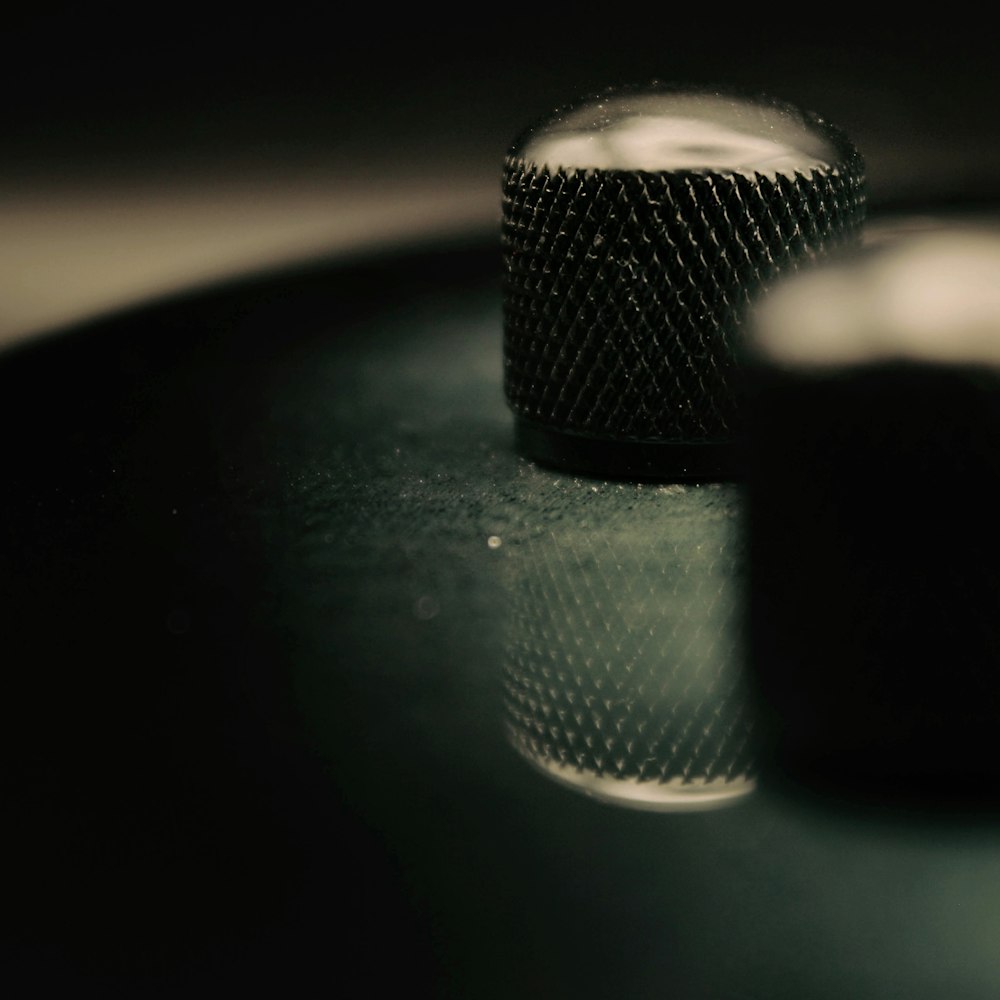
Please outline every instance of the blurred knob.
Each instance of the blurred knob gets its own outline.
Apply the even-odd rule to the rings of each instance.
[[[750,607],[749,655],[763,720],[768,777],[872,802],[976,802],[1000,789],[1000,409],[1000,232],[982,228],[946,228],[911,234],[796,277],[759,303],[748,339],[751,433],[749,481]]]
[[[739,473],[740,387],[735,366],[737,344],[748,302],[779,275],[859,236],[865,207],[862,159],[846,135],[818,117],[773,99],[655,84],[642,90],[611,91],[559,110],[520,136],[506,158],[503,178],[504,332],[505,393],[515,417],[518,446],[526,456],[558,467],[600,475],[676,479],[729,478]]]

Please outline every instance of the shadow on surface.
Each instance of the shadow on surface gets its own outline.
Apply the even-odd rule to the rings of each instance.
[[[97,985],[134,995],[345,981],[354,977],[388,985],[401,967],[417,993],[437,975],[425,917],[414,912],[395,861],[378,834],[341,799],[326,767],[302,740],[290,674],[297,640],[281,626],[282,566],[274,560],[298,515],[281,500],[282,455],[261,442],[273,435],[269,417],[287,365],[306,363],[315,346],[337,343],[347,356],[358,317],[405,308],[428,287],[456,289],[489,279],[496,255],[478,245],[436,247],[398,256],[269,277],[149,307],[9,352],[0,359],[0,407],[7,430],[3,516],[5,794],[12,880],[7,883],[7,977],[38,985]]]

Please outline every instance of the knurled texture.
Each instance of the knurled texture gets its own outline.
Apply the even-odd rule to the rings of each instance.
[[[504,376],[507,401],[517,416],[554,429],[602,438],[694,442],[728,440],[739,425],[738,343],[746,307],[753,297],[781,274],[859,237],[865,213],[863,162],[853,148],[844,148],[845,158],[832,169],[776,178],[695,172],[564,171],[539,167],[512,153],[506,161],[503,182],[502,244],[504,267]]]
[[[531,543],[512,598],[512,616],[504,669],[506,721],[511,742],[523,755],[548,770],[653,786],[734,782],[754,775],[753,714],[748,706],[743,678],[738,544],[732,535],[701,541],[668,540],[651,545],[637,533],[629,540],[583,531],[542,537]]]

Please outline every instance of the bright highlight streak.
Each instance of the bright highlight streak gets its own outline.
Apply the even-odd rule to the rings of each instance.
[[[522,153],[525,160],[554,169],[636,170],[640,171],[709,170],[720,173],[760,174],[771,177],[828,168],[837,155],[825,138],[783,109],[706,94],[665,93],[610,99],[575,110],[527,142]]]

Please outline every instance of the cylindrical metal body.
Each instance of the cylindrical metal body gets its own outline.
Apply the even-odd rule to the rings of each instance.
[[[816,116],[771,99],[655,85],[644,90],[611,92],[562,109],[519,137],[506,159],[503,181],[504,339],[505,392],[515,416],[520,447],[528,456],[553,465],[595,474],[670,479],[730,478],[739,473],[740,385],[735,358],[746,308],[760,290],[797,265],[858,238],[865,208],[862,158],[844,134]]]

